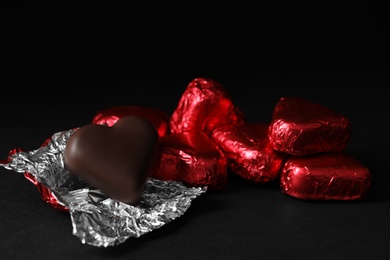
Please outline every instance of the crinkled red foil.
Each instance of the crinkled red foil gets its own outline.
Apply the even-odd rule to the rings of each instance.
[[[52,207],[58,210],[64,211],[68,211],[68,208],[60,204],[52,192],[46,187],[42,184],[37,181],[31,173],[27,172],[24,172],[24,177],[36,186],[40,195],[42,200],[49,204]],[[19,152],[22,152],[22,149],[14,149],[10,151],[9,156]],[[49,137],[41,146],[46,146],[50,139]],[[10,159],[7,160],[10,161]]]
[[[209,190],[216,190],[224,188],[227,182],[227,159],[212,140],[205,133],[185,132],[182,133],[169,135],[160,138],[159,147],[159,155],[152,172],[151,177],[166,181],[181,181],[187,185],[192,186],[207,186]]]
[[[269,132],[269,136],[271,144],[275,150],[293,155],[304,155],[325,152],[339,152],[345,149],[350,139],[351,131],[350,121],[343,116],[322,105],[301,98],[291,97],[282,97],[275,105]]]
[[[210,135],[214,129],[220,126],[228,124],[241,124],[245,121],[243,113],[236,107],[221,84],[213,80],[205,78],[194,78],[188,85],[181,97],[176,108],[170,118],[169,127],[172,134],[185,132],[188,131],[204,132],[205,134]]]
[[[282,169],[280,181],[283,192],[291,196],[302,199],[313,200],[358,200],[366,197],[371,185],[371,174],[368,168],[363,165],[353,157],[342,152],[336,152],[334,153],[327,153],[319,155],[293,156],[288,159]]]
[[[136,106],[114,106],[98,112],[93,118],[92,121],[93,124],[98,124],[110,126],[114,125],[120,118],[127,116],[133,115],[137,116],[141,116],[149,120],[155,127],[160,137],[166,135],[168,132],[168,125],[169,117],[163,110],[156,108],[152,107]]]
[[[227,158],[229,165],[233,172],[244,178],[256,183],[265,183],[275,179],[279,176],[280,171],[284,158],[284,154],[273,150],[269,142],[268,135],[268,124],[256,123],[247,123],[239,126],[233,125],[229,125],[220,127],[214,130],[211,137],[213,140],[220,148]]]

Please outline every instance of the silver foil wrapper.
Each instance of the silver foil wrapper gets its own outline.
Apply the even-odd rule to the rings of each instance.
[[[68,139],[75,130],[64,131],[53,134],[47,145],[43,146],[38,149],[26,152],[19,152],[9,156],[9,162],[0,164],[4,168],[21,173],[29,172],[40,183],[49,189],[61,205],[69,209],[73,230],[73,234],[79,238],[83,244],[87,244],[99,247],[106,247],[120,244],[132,237],[138,237],[159,228],[184,214],[190,206],[192,201],[206,191],[208,187],[189,187],[180,182],[174,181],[163,181],[153,178],[148,178],[144,192],[138,205],[134,206],[112,199],[68,171],[64,165],[63,154]]]

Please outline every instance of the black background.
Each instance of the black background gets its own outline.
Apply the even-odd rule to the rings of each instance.
[[[53,209],[41,200],[37,189],[20,174],[0,168],[0,250],[3,258],[18,259],[68,259],[72,257],[83,259],[212,259],[286,259],[297,258],[320,259],[383,259],[389,257],[390,215],[389,174],[388,157],[390,117],[387,89],[390,83],[388,53],[389,9],[375,1],[358,1],[353,4],[304,5],[283,3],[248,5],[235,3],[216,5],[189,2],[185,4],[153,3],[119,5],[96,1],[15,1],[2,3],[1,60],[1,89],[0,98],[1,118],[0,153],[4,159],[12,148],[35,149],[53,133],[88,124],[99,110],[118,105],[138,105],[158,107],[171,114],[188,83],[196,77],[209,77],[222,83],[236,105],[240,107],[250,122],[269,122],[275,102],[282,96],[299,96],[321,103],[348,117],[352,123],[353,134],[346,151],[355,156],[372,171],[373,183],[368,198],[358,202],[311,202],[295,199],[282,193],[277,183],[253,185],[230,173],[227,187],[221,191],[209,192],[195,200],[185,215],[155,231],[112,248],[100,248],[84,245],[73,235],[69,215]]]

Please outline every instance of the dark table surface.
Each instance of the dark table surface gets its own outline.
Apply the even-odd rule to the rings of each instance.
[[[355,28],[351,25],[348,37],[361,32],[360,39],[368,35],[374,40],[363,48],[359,41],[336,54],[328,45],[311,53],[303,45],[298,49],[269,44],[263,49],[241,43],[239,48],[224,50],[216,43],[216,52],[191,49],[176,36],[177,44],[167,49],[152,48],[140,56],[135,47],[130,53],[123,51],[124,43],[119,42],[122,54],[113,41],[104,47],[99,36],[85,43],[83,34],[85,27],[77,31],[77,36],[67,32],[62,36],[54,30],[45,32],[45,41],[36,41],[42,34],[38,32],[42,24],[26,18],[38,17],[59,6],[42,2],[23,1],[24,4],[6,6],[8,26],[12,23],[12,33],[5,35],[7,46],[2,64],[0,104],[1,112],[0,158],[5,159],[11,149],[20,148],[26,151],[36,149],[53,133],[88,124],[98,111],[117,105],[137,105],[161,108],[169,115],[173,112],[187,84],[196,77],[206,77],[219,81],[250,122],[269,122],[275,104],[282,96],[297,96],[322,104],[349,118],[352,125],[352,136],[346,150],[370,169],[373,179],[368,197],[361,201],[306,201],[294,198],[282,193],[277,181],[262,185],[250,183],[229,171],[227,187],[218,191],[209,191],[196,199],[184,215],[164,226],[138,238],[131,238],[118,246],[102,248],[82,244],[72,233],[71,221],[68,213],[55,210],[42,200],[37,189],[22,174],[0,168],[0,259],[7,259],[386,259],[390,257],[390,203],[389,146],[390,113],[388,89],[390,81],[388,60],[382,53],[382,36],[387,30],[384,11],[377,6],[373,15],[362,6],[355,7],[352,18],[361,17]],[[349,25],[345,16],[338,14],[338,21],[344,23],[331,25],[339,37]],[[61,19],[74,12],[70,6],[61,13]],[[77,16],[87,10],[86,5],[78,11]],[[113,32],[108,38],[118,40]],[[340,41],[338,46],[348,47],[344,42]],[[185,51],[175,50],[180,45]]]

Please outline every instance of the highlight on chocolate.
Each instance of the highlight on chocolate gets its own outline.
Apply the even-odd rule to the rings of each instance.
[[[94,187],[99,189],[110,197],[129,204],[134,205],[138,203],[143,192],[147,178],[151,170],[157,151],[158,134],[154,126],[147,119],[137,116],[126,116],[121,118],[111,127],[103,125],[93,124],[89,124],[81,127],[74,132],[70,137],[64,151],[64,163],[71,173],[76,175]]]

